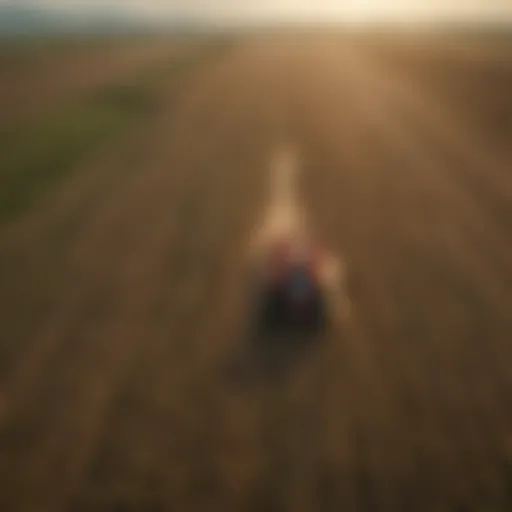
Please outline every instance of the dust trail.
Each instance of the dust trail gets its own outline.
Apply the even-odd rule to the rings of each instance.
[[[299,160],[298,153],[291,146],[284,146],[276,151],[271,160],[268,182],[268,202],[261,223],[256,226],[251,244],[253,248],[259,251],[264,250],[272,240],[282,236],[304,238],[306,234],[305,214],[299,203],[297,188],[297,180],[299,172]]]

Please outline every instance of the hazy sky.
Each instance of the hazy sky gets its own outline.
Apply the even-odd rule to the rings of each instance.
[[[490,17],[502,18],[506,16],[512,20],[512,0],[39,0],[25,0],[25,2],[40,6],[55,6],[68,8],[83,7],[118,7],[139,10],[151,15],[162,15],[163,13],[217,16],[221,18],[258,18],[333,19],[360,20],[380,18],[413,18],[457,16],[476,19]],[[4,2],[19,3],[12,0],[0,0]]]

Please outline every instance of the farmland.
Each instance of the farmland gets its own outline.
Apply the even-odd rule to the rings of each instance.
[[[387,37],[289,33],[258,35],[225,41],[124,41],[105,48],[94,42],[70,48],[4,49],[0,62],[0,206],[0,509],[8,511],[312,510],[397,511],[506,511],[512,508],[512,100],[512,43],[468,35],[445,41],[428,35]],[[278,375],[253,378],[230,370],[247,340],[247,277],[243,260],[248,238],[264,209],[269,161],[282,144],[293,144],[301,158],[300,191],[316,235],[345,260],[353,312],[349,321],[334,327],[322,344],[291,354]]]

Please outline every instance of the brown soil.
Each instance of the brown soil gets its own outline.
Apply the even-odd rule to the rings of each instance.
[[[380,511],[509,510],[512,506],[512,270],[511,179],[506,152],[496,153],[488,139],[484,114],[499,87],[484,61],[473,60],[457,102],[439,86],[445,60],[435,57],[440,48],[418,48],[378,50],[373,44],[313,36],[252,40],[193,73],[177,104],[170,93],[157,118],[92,169],[82,169],[55,197],[51,216],[42,207],[5,233],[0,243],[3,282],[2,354],[0,380],[0,509],[7,511],[312,510]],[[336,326],[325,341],[300,354],[289,353],[290,364],[277,375],[253,377],[230,371],[246,341],[247,291],[243,255],[248,236],[263,210],[267,166],[274,150],[290,140],[300,149],[304,170],[300,187],[316,233],[347,260],[353,315],[348,323]],[[489,92],[464,103],[466,80],[484,84]],[[435,54],[419,65],[413,56],[427,50]],[[90,171],[96,178],[83,189]]]

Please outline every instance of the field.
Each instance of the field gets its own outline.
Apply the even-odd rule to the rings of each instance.
[[[0,68],[0,510],[5,511],[342,511],[507,511],[512,509],[512,51],[509,40],[479,36],[292,34],[246,36],[230,41],[157,40],[80,43],[73,45],[2,49]],[[265,208],[269,162],[283,144],[293,144],[301,158],[300,191],[317,235],[346,261],[353,315],[310,349],[290,347],[279,356],[263,350],[247,367],[238,363],[247,355],[247,279],[244,256],[249,236]],[[267,363],[279,363],[271,374]]]

